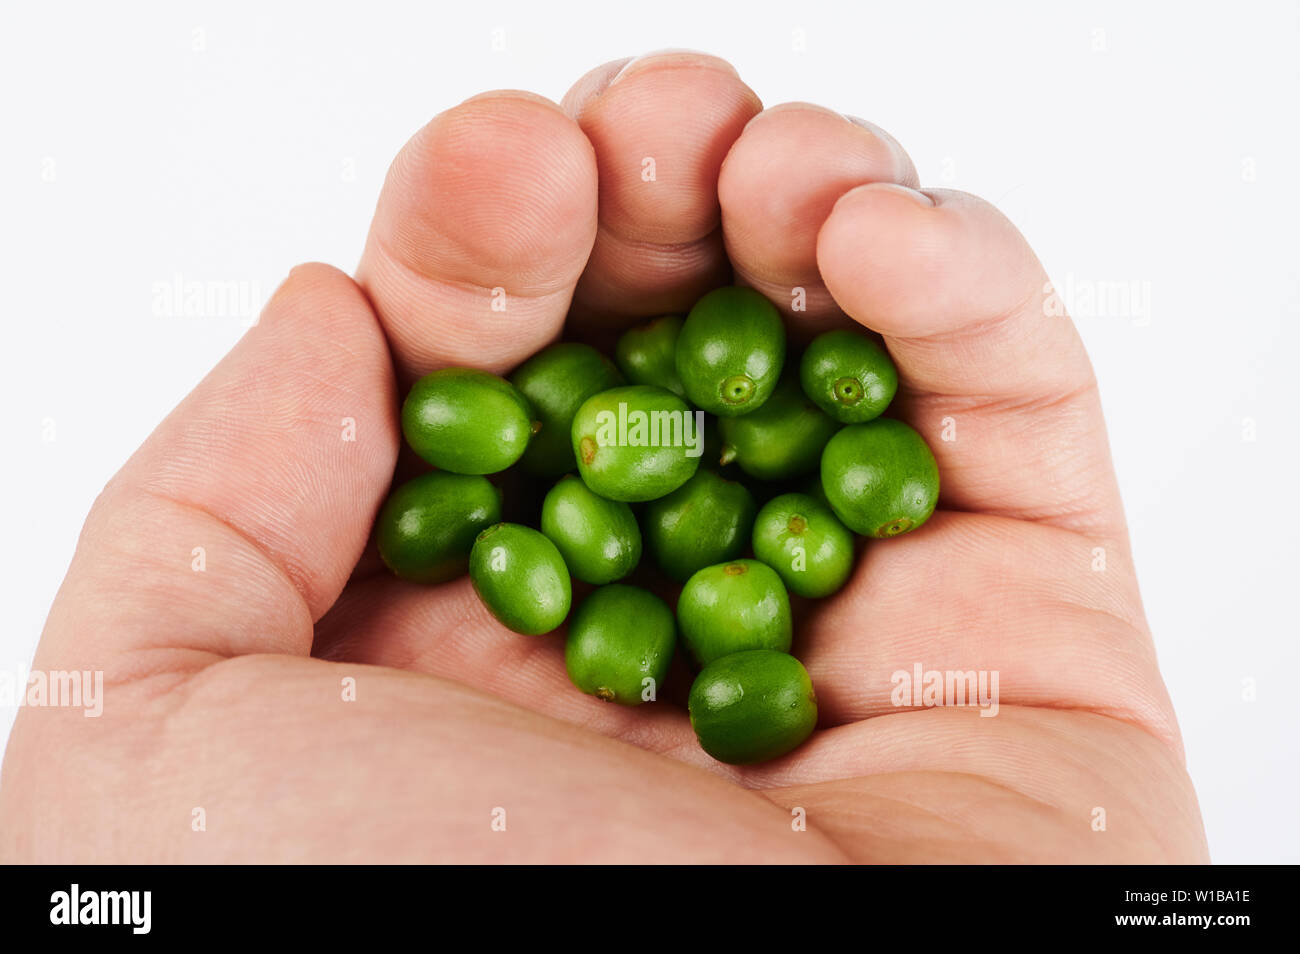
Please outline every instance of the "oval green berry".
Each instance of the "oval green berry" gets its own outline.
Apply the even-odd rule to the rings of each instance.
[[[809,598],[823,598],[839,590],[848,578],[854,563],[854,537],[828,507],[813,497],[798,493],[789,493],[774,498],[763,507],[755,521],[753,531],[753,549],[756,557],[779,574],[790,592]]]
[[[672,611],[660,598],[643,589],[629,585],[613,584],[596,589],[575,611],[569,625],[565,648],[565,664],[570,679],[578,688],[603,700],[633,706],[655,699],[668,673],[676,640],[676,627]]]
[[[419,456],[439,469],[461,474],[490,474],[505,470],[522,456],[534,431],[533,412],[528,400],[506,380],[483,371],[465,368],[448,368],[428,374],[415,383],[403,404],[402,429],[407,441]]]
[[[876,418],[888,407],[898,389],[898,373],[887,351],[865,334],[846,329],[837,329],[821,334],[809,344],[800,364],[800,378],[803,390],[826,413],[841,423],[862,423]]]
[[[709,470],[702,470],[675,491],[646,505],[644,516],[646,546],[659,567],[672,579],[682,582],[704,567],[738,558],[743,553],[748,542],[757,507],[752,493],[742,484],[728,480]]]
[[[685,391],[676,368],[676,346],[683,319],[672,314],[652,320],[645,325],[627,330],[618,340],[615,353],[615,361],[629,383],[661,387],[685,398]]]
[[[848,528],[859,534],[878,538],[893,537],[921,527],[935,510],[939,492],[939,472],[934,456],[924,439],[912,428],[897,420],[882,418],[871,422],[847,426],[834,436],[824,450],[821,465],[822,484],[832,510]]]
[[[755,649],[789,651],[792,637],[792,621],[788,595],[779,575],[765,564],[752,560],[738,560],[705,568],[695,573],[686,583],[679,597],[677,611],[682,640],[699,664],[704,665],[729,654]]]
[[[618,370],[610,360],[585,343],[564,342],[552,345],[533,356],[510,375],[510,382],[528,399],[541,426],[529,444],[520,461],[521,465],[532,474],[552,478],[574,469],[576,465],[570,435],[572,420],[578,408],[591,395],[623,384]]]
[[[481,532],[474,543],[470,556],[469,567],[471,581],[481,600],[495,618],[508,628],[520,634],[535,635],[550,632],[563,622],[569,611],[571,599],[571,580],[563,558],[554,544],[539,531],[518,524],[498,523]]]
[[[543,533],[556,545],[573,577],[597,585],[610,583],[629,574],[639,562],[642,550],[642,539],[636,518],[628,504],[599,497],[577,478],[566,476],[551,489],[542,504],[540,526]]]
[[[376,519],[376,541],[381,558],[397,576],[414,582],[439,583],[464,574],[468,567],[468,558],[477,534],[501,518],[501,495],[485,477],[435,472],[418,476],[394,489]]]
[[[698,470],[703,438],[699,417],[679,397],[664,389],[652,386],[636,385],[608,390],[588,398],[575,415],[571,431],[572,443],[581,477],[594,492],[610,500],[633,502],[652,500],[679,488]]]
[[[761,408],[776,387],[785,360],[786,338],[779,311],[765,298],[753,289],[736,286],[717,289],[703,296],[691,310],[678,335],[675,361],[679,376],[688,397],[697,407],[722,417],[743,415]]]
[[[752,650],[729,655],[707,665],[696,678],[689,693],[688,705],[692,726],[703,749],[716,760],[732,764],[750,764],[775,758],[796,748],[814,731],[818,716],[817,701],[808,673],[797,659],[785,653],[766,650]]]
[[[741,417],[719,419],[719,430],[723,443],[721,462],[735,462],[746,474],[761,480],[784,480],[812,473],[818,468],[823,448],[840,426],[807,398],[794,375],[785,375],[766,403],[758,409]]]

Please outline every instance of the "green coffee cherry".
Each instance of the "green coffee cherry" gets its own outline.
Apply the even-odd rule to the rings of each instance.
[[[474,543],[470,556],[469,567],[471,582],[483,603],[497,620],[516,633],[534,635],[550,632],[562,624],[569,611],[571,599],[571,580],[564,561],[555,545],[539,531],[518,524],[498,523],[481,532]]]
[[[511,383],[528,399],[541,426],[521,458],[520,464],[532,474],[553,478],[576,468],[570,434],[573,416],[584,401],[592,395],[623,384],[622,376],[610,360],[586,344],[565,342],[552,345],[530,358],[510,376]]]
[[[688,579],[679,597],[677,613],[683,642],[701,666],[723,656],[752,649],[769,649],[784,652],[791,648],[792,620],[787,592],[778,574],[765,564],[752,560],[739,560],[704,568]]]
[[[688,704],[691,722],[702,748],[715,759],[729,764],[750,764],[775,758],[796,748],[812,733],[817,721],[817,702],[811,681],[801,662],[782,652],[757,650],[734,653],[712,662],[699,673],[690,691]]]
[[[387,566],[400,578],[420,583],[440,583],[464,574],[468,567],[469,554],[478,533],[501,518],[501,497],[496,488],[484,477],[435,472],[419,476],[399,486],[390,494],[376,520],[376,536],[379,553]]]
[[[780,314],[768,300],[752,288],[728,287],[714,290],[700,299],[691,310],[678,336],[675,362],[680,379],[690,400],[699,408],[722,417],[744,415],[760,408],[776,388],[785,358],[786,338]]]
[[[727,480],[710,470],[701,470],[677,490],[647,504],[643,518],[647,546],[658,566],[672,579],[683,582],[701,568],[740,557],[747,546],[757,507],[752,494],[743,484]]]
[[[837,421],[850,424],[869,421],[879,416],[890,404],[898,388],[897,370],[888,353],[865,333],[838,328],[821,334],[810,343],[801,360],[800,377],[803,390],[820,408]]]
[[[542,506],[540,523],[542,532],[557,546],[573,578],[597,585],[610,583],[627,575],[636,567],[642,553],[642,539],[636,518],[628,504],[605,499],[592,492],[580,479],[568,475],[557,483],[547,495]]]
[[[617,342],[615,356],[616,363],[629,383],[661,387],[685,398],[685,391],[676,369],[675,359],[677,339],[684,320],[679,316],[669,315],[655,319],[644,325],[626,331]]]
[[[818,468],[823,448],[840,426],[807,398],[794,375],[785,375],[763,407],[741,417],[720,418],[719,429],[723,444],[721,460],[724,464],[734,461],[746,474],[761,480],[784,480],[815,472]]]
[[[570,433],[581,479],[597,494],[613,501],[634,502],[652,500],[677,489],[697,471],[704,437],[699,419],[680,398],[666,390],[652,386],[637,385],[608,390],[588,398],[576,413]]]
[[[439,469],[455,473],[476,475],[497,473],[509,467],[522,456],[534,431],[533,411],[527,399],[506,380],[483,371],[464,368],[448,368],[423,376],[412,388],[402,407],[402,429],[407,441],[419,456]]]
[[[654,700],[668,674],[676,639],[676,628],[672,612],[660,598],[638,587],[615,584],[596,589],[575,611],[569,625],[565,648],[565,663],[571,682],[581,690],[603,700],[631,706]]]
[[[830,508],[811,496],[797,493],[788,493],[770,500],[757,515],[753,531],[753,549],[756,557],[779,573],[789,591],[803,597],[818,598],[829,596],[841,588],[851,573],[854,561],[854,542],[852,534],[835,516]]]
[[[830,440],[823,453],[821,465],[822,483],[829,503],[837,517],[854,533],[877,538],[893,537],[921,527],[934,511],[939,493],[939,473],[933,454],[923,438],[912,428],[897,420],[881,418],[871,422],[845,427]]]

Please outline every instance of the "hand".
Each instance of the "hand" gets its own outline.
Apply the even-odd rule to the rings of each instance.
[[[527,93],[488,93],[438,116],[405,147],[390,170],[356,280],[321,265],[296,268],[267,305],[261,321],[153,434],[96,501],[39,646],[35,669],[104,671],[103,716],[63,707],[20,710],[0,783],[0,860],[63,861],[1204,861],[1206,846],[1176,727],[1144,619],[1093,375],[1072,323],[1052,313],[1044,271],[1009,221],[977,198],[950,191],[917,192],[917,172],[899,145],[879,129],[803,103],[766,110],[726,63],[699,54],[660,54],[593,70],[557,106]],[[883,333],[903,379],[896,409],[931,442],[943,475],[941,509],[922,530],[868,546],[847,588],[803,619],[794,648],[810,669],[821,703],[820,730],[791,756],[745,770],[714,763],[696,745],[685,712],[665,701],[629,712],[580,694],[567,683],[559,637],[515,637],[486,614],[465,579],[431,588],[394,580],[366,549],[373,519],[390,486],[399,447],[398,394],[421,372],[458,363],[503,373],[556,337],[567,319],[588,333],[687,308],[703,291],[731,280],[732,271],[781,306],[801,336],[852,319]],[[998,715],[964,707],[900,708],[891,703],[891,673],[924,669],[998,672]],[[792,830],[793,808],[806,812],[807,831]]]

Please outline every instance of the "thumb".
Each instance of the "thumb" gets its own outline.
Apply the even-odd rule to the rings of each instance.
[[[37,650],[36,669],[102,669],[109,684],[161,673],[191,672],[221,658],[254,652],[309,653],[314,623],[337,598],[366,543],[372,520],[391,479],[398,443],[393,373],[384,337],[364,295],[348,276],[324,265],[306,265],[293,270],[265,308],[260,321],[166,419],[106,487],[92,508]]]

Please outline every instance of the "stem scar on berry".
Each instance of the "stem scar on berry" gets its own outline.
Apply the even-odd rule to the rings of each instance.
[[[726,403],[732,405],[738,405],[746,403],[752,398],[755,387],[753,380],[746,375],[733,375],[723,381],[720,390],[720,397]]]
[[[834,385],[834,393],[837,400],[842,404],[851,406],[859,402],[863,394],[863,390],[859,381],[855,377],[846,376],[837,380]]]
[[[882,537],[896,536],[911,529],[913,525],[913,521],[909,518],[904,517],[889,522],[877,529],[876,534]]]

